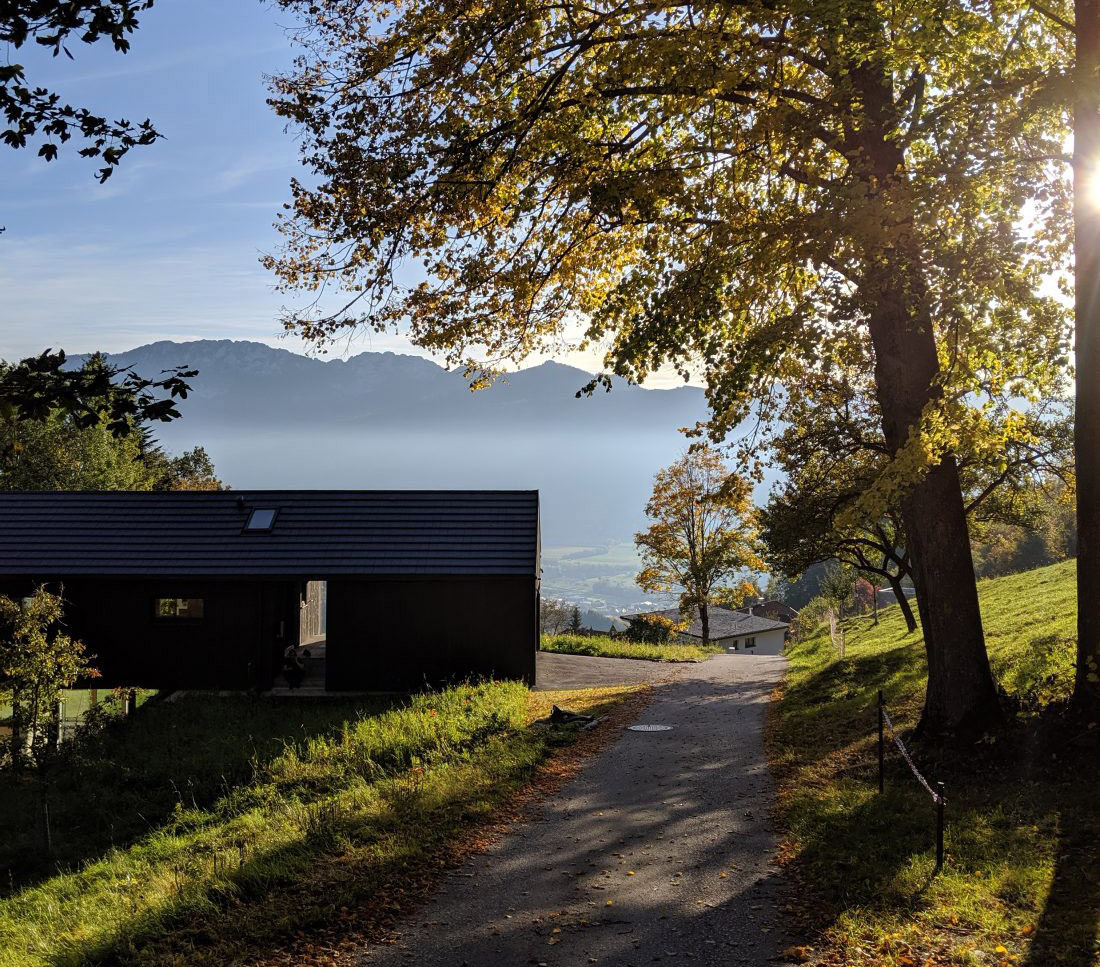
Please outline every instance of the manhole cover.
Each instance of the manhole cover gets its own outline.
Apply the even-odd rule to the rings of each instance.
[[[654,732],[667,731],[672,730],[673,726],[654,724],[644,724],[640,725],[633,725],[628,727],[629,730],[643,732]]]

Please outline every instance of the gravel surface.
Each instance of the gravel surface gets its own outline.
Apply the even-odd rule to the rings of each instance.
[[[594,760],[530,821],[520,824],[489,851],[448,875],[441,893],[399,927],[393,944],[375,947],[363,956],[362,964],[437,967],[498,967],[651,964],[658,961],[702,965],[768,965],[789,943],[776,919],[782,885],[774,861],[775,841],[768,820],[773,790],[762,747],[763,715],[771,688],[783,673],[783,658],[731,654],[681,668],[672,680],[658,686],[653,700],[636,724],[671,724],[670,732],[627,731]]]

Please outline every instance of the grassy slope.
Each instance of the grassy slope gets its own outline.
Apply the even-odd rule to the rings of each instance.
[[[720,652],[721,648],[704,648],[692,645],[668,644],[648,644],[629,642],[604,636],[560,635],[554,636],[542,635],[540,647],[543,651],[612,658],[627,658],[663,662],[698,662],[703,661]]]
[[[103,734],[82,750],[80,760],[41,778],[1,782],[6,829],[0,839],[0,864],[21,874],[0,896],[0,966],[97,963],[154,964],[223,964],[263,958],[303,928],[330,923],[343,907],[367,906],[379,889],[400,890],[410,872],[440,865],[448,847],[510,798],[557,748],[571,740],[569,732],[530,725],[557,701],[579,710],[603,711],[637,689],[614,689],[567,693],[530,693],[520,685],[501,683],[453,688],[394,706],[364,706],[345,701],[284,703],[242,698],[193,698],[148,709],[130,723]],[[15,830],[43,795],[52,805],[55,856],[33,862],[33,844]],[[55,817],[76,821],[84,803],[95,820],[71,831]],[[118,826],[105,822],[113,809]]]
[[[931,802],[890,747],[886,795],[877,795],[874,696],[883,687],[891,713],[903,731],[917,722],[923,692],[924,656],[920,634],[907,635],[896,607],[885,612],[877,628],[864,618],[848,622],[846,659],[836,658],[826,628],[791,648],[789,677],[771,718],[768,744],[780,778],[780,820],[788,831],[787,852],[793,870],[821,901],[820,909],[801,911],[825,932],[806,956],[826,962],[907,965],[925,963],[1067,965],[1082,967],[1099,963],[1100,877],[1100,771],[1081,734],[1060,732],[1048,711],[1067,697],[1071,688],[1075,615],[1073,562],[979,584],[990,656],[996,676],[1019,707],[1019,716],[998,735],[959,758],[923,747],[915,757],[930,778],[947,783],[947,868],[935,877]]]

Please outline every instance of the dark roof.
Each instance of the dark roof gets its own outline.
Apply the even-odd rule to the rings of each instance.
[[[708,609],[710,639],[715,640],[782,629],[787,630],[787,624],[721,607],[712,607]],[[678,623],[685,619],[677,608],[660,611],[650,612],[622,616],[624,620],[630,621],[658,617]],[[680,633],[693,637],[702,638],[701,621],[696,613],[690,625]]]
[[[538,491],[251,491],[203,492],[56,492],[0,493],[0,574],[47,578],[74,575],[280,576],[305,577],[392,575],[499,575],[538,576]],[[252,509],[273,508],[279,511],[270,530],[241,533]]]
[[[741,613],[769,617],[768,612],[771,612],[771,617],[788,623],[798,617],[798,611],[785,602],[775,599],[770,599],[753,605],[735,609]]]

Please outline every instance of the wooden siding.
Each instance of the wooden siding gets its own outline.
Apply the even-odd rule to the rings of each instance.
[[[535,583],[530,579],[329,580],[328,586],[327,633],[327,690],[416,690],[478,676],[521,680],[533,685],[537,647],[538,605]]]
[[[239,689],[270,686],[288,641],[298,642],[299,583],[286,581],[207,581],[192,579],[115,580],[103,579],[70,579],[63,584],[67,632],[84,642],[102,676],[93,683],[100,688],[131,686],[165,689]],[[201,619],[157,618],[154,603],[160,597],[202,598],[205,610]],[[7,584],[4,593],[21,596],[30,592],[30,584]]]

